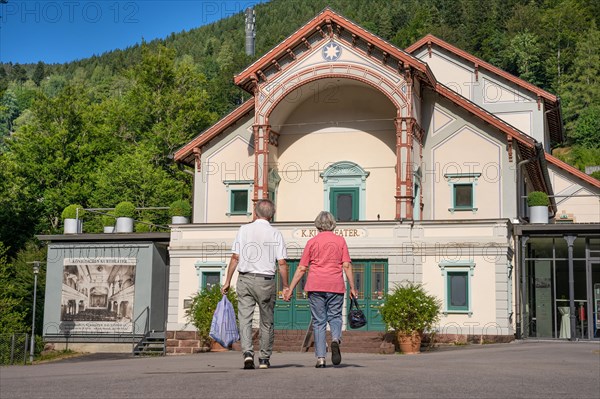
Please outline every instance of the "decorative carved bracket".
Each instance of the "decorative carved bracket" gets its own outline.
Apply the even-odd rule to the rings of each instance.
[[[281,69],[282,69],[280,65],[277,61],[277,60],[274,59],[270,62],[278,69],[276,70],[281,71]]]
[[[269,133],[269,144],[274,145],[272,146],[278,147],[278,142],[280,135],[279,133],[272,130],[270,130]]]
[[[294,60],[296,60],[296,56],[294,52],[290,49],[289,48],[286,50],[289,56]]]
[[[262,70],[258,70],[257,73],[264,82],[268,82],[268,80],[266,76],[263,72]]]
[[[303,38],[301,39],[303,43],[306,47],[306,48],[310,50],[311,49],[311,45],[310,44],[305,37],[301,37]]]
[[[328,19],[327,17],[326,22],[329,35],[330,38],[334,37],[333,36],[333,28],[332,21],[329,17]]]
[[[201,148],[197,147],[196,146],[193,150],[194,158],[195,158],[196,168],[197,172],[201,172],[201,155],[202,151]]]
[[[322,37],[322,38],[326,38],[327,37],[326,33],[322,30],[320,26],[317,26],[316,29],[318,32]]]
[[[508,136],[507,139],[507,147],[509,162],[513,163],[513,138],[510,136]]]
[[[386,64],[388,59],[389,55],[388,53],[384,51],[383,53],[383,57],[382,61],[384,65]]]
[[[355,47],[356,47],[357,40],[360,38],[355,34],[352,34],[352,46]]]
[[[474,67],[475,80],[478,81],[479,64],[478,66],[477,62]]]
[[[372,43],[368,42],[367,43],[367,48],[368,46],[367,53],[370,57],[372,53],[374,47]]]

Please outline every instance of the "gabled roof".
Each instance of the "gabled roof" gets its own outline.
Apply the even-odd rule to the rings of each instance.
[[[180,162],[190,166],[194,166],[194,148],[200,148],[205,144],[246,115],[253,111],[255,104],[254,98],[251,98],[245,102],[213,125],[198,135],[188,143],[175,152],[174,159],[176,162]]]
[[[435,45],[464,59],[472,63],[476,67],[480,69],[484,69],[511,82],[524,89],[534,94],[539,98],[543,100],[547,116],[548,124],[551,136],[553,141],[559,143],[564,142],[564,136],[562,126],[562,117],[560,111],[560,99],[556,96],[528,82],[509,73],[442,40],[430,34],[428,34],[404,50],[409,53],[413,54],[422,47],[427,46]]]
[[[353,37],[384,50],[388,55],[413,68],[425,76],[430,82],[435,83],[435,78],[426,63],[387,42],[383,39],[367,31],[358,25],[327,7],[315,17],[275,47],[234,77],[234,83],[252,93],[253,86],[252,82],[258,79],[259,72],[271,67],[280,60],[291,56],[292,49],[304,43],[308,37],[317,33],[326,34],[322,27],[338,32],[345,30],[352,32]]]
[[[282,57],[290,57],[290,51],[295,47],[304,44],[303,40],[310,35],[319,34],[325,34],[322,28],[334,30],[338,27],[351,33],[352,37],[373,45],[400,62],[414,69],[427,86],[431,87],[435,92],[499,130],[515,141],[523,159],[537,158],[537,162],[529,163],[526,168],[536,189],[550,193],[552,189],[549,179],[541,163],[543,158],[534,139],[442,84],[436,81],[427,64],[369,32],[328,8],[318,15],[235,77],[234,82],[252,93],[261,71],[267,68],[271,68]],[[198,148],[205,144],[253,110],[254,106],[254,99],[250,99],[176,152],[174,160],[190,165],[194,164],[194,148]],[[461,50],[455,49],[475,59]],[[297,60],[293,57],[293,63]]]
[[[545,155],[548,162],[573,175],[598,188],[600,188],[600,181],[591,176],[568,164],[555,157],[548,153],[545,154]]]

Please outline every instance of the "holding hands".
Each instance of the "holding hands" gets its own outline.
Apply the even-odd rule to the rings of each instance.
[[[283,289],[283,300],[286,301],[290,301],[293,291],[288,287],[287,287]]]

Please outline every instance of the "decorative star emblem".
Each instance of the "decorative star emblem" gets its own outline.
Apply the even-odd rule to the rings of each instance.
[[[330,43],[323,47],[322,54],[324,60],[329,61],[335,61],[340,58],[342,51],[342,50],[341,46],[334,42],[330,42]]]

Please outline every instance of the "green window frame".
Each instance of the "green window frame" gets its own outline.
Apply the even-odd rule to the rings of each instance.
[[[202,272],[202,280],[201,284],[202,290],[212,288],[212,286],[216,285],[220,285],[220,281],[221,273],[219,272]]]
[[[248,216],[252,214],[250,202],[251,202],[251,194],[253,186],[253,181],[247,180],[236,181],[230,180],[223,181],[226,187],[228,200],[228,212],[226,212],[226,216],[237,215],[241,215]]]
[[[359,189],[355,187],[344,188],[340,187],[336,187],[330,189],[330,211],[338,221],[359,221]],[[344,218],[346,220],[340,220],[339,214],[340,212],[338,199],[342,196],[349,196],[351,203],[350,215],[350,219]]]
[[[474,273],[475,263],[471,261],[461,261],[457,262],[443,262],[439,264],[444,282],[444,301],[443,314],[465,314],[472,315],[472,283],[471,278]]]
[[[334,193],[340,194],[350,194],[352,197],[352,221],[365,220],[366,216],[366,180],[370,173],[366,171],[356,163],[348,161],[340,161],[330,165],[319,175],[323,179],[324,189],[324,209],[328,209],[336,217],[337,205],[334,205]],[[352,192],[344,192],[342,190],[352,190]]]
[[[458,174],[445,174],[444,176],[447,180],[450,187],[451,195],[451,206],[447,209],[452,213],[459,211],[471,211],[475,214],[478,209],[476,203],[475,189],[478,179],[481,175],[481,173],[462,173]]]
[[[226,266],[228,266],[224,263],[216,262],[207,262],[197,261],[194,265],[196,270],[196,274],[198,278],[198,291],[203,291],[210,283],[211,287],[214,284],[221,284],[222,281],[225,274]]]
[[[473,183],[465,183],[461,184],[453,184],[453,207],[455,210],[462,209],[466,209],[470,210],[474,208],[474,203],[473,199],[474,189]]]
[[[447,273],[446,277],[447,289],[447,296],[446,298],[448,311],[469,311],[469,289],[468,272],[464,271],[452,271]]]
[[[245,190],[230,190],[230,209],[229,214],[248,214],[248,200],[249,194],[247,189]]]

